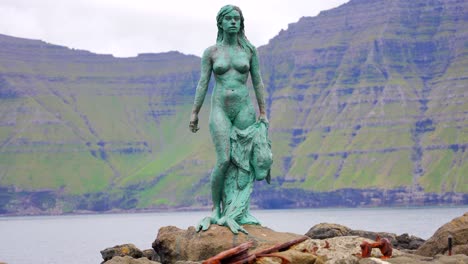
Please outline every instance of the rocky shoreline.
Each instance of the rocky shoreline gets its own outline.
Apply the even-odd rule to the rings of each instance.
[[[347,188],[331,191],[317,192],[298,189],[279,189],[259,183],[258,187],[252,193],[251,209],[288,209],[345,207],[354,208],[391,207],[408,206],[415,207],[443,205],[444,206],[462,206],[468,204],[468,193],[426,193],[420,190],[416,191],[408,188],[384,189],[359,189]],[[134,190],[129,189],[114,197],[106,193],[92,194],[85,194],[77,196],[70,196],[58,191],[49,190],[33,191],[18,190],[14,188],[0,187],[1,198],[0,211],[0,216],[28,216],[51,215],[84,214],[140,213],[168,211],[186,211],[211,210],[211,199],[207,196],[198,198],[198,204],[154,205],[150,208],[138,208],[125,206]]]
[[[468,212],[461,216],[456,218],[439,228],[430,239],[426,240],[407,234],[399,234],[354,230],[338,224],[323,223],[313,226],[305,235],[277,232],[266,227],[251,225],[244,226],[249,234],[242,234],[234,235],[225,227],[214,225],[205,232],[197,233],[193,227],[183,230],[173,226],[161,227],[151,249],[141,250],[130,244],[120,245],[102,250],[103,263],[110,264],[150,264],[161,263],[165,264],[216,263],[235,263],[226,261],[214,262],[204,261],[220,253],[246,243],[251,243],[248,252],[253,257],[251,263],[314,263],[361,264],[384,263],[406,264],[419,263],[468,263]],[[381,259],[382,254],[376,247],[372,250],[369,258],[362,258],[360,246],[364,243],[374,243],[379,237],[388,239],[393,249],[391,257],[387,259]],[[268,254],[258,254],[266,249],[298,239],[300,242],[285,249]],[[452,254],[448,257],[448,246],[447,242],[450,235],[453,242]]]

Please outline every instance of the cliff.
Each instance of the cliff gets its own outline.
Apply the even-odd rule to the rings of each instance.
[[[466,45],[467,37],[467,15],[461,15],[468,5],[459,1],[360,1],[350,2],[338,8],[324,12],[316,17],[304,17],[270,41],[268,45],[261,48],[266,83],[270,90],[270,107],[274,142],[280,142],[282,151],[276,157],[282,159],[276,163],[275,177],[284,177],[285,185],[320,191],[352,187],[358,188],[381,187],[388,188],[409,187],[415,190],[422,189],[427,192],[466,192],[467,180],[465,176],[467,155],[465,151],[468,140],[466,132],[467,113],[466,86],[467,75],[464,69],[468,62]]]

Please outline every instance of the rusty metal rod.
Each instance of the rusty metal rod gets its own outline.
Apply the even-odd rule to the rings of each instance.
[[[451,256],[452,255],[453,239],[453,238],[450,234],[448,237],[448,256]]]

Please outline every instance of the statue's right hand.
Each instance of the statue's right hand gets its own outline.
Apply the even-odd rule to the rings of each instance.
[[[195,133],[199,130],[198,123],[198,115],[196,114],[192,114],[189,126],[191,132]]]

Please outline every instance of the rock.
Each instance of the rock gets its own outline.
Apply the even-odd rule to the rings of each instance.
[[[445,255],[436,255],[434,258],[433,263],[448,264],[464,264],[468,263],[468,256],[463,254],[458,254],[456,255],[449,256]]]
[[[107,264],[161,264],[158,262],[152,261],[145,257],[137,258],[132,258],[131,256],[125,255],[127,256],[116,256],[109,260],[104,263]]]
[[[391,263],[378,258],[370,257],[371,258],[366,258],[362,259],[357,263],[361,264],[391,264]]]
[[[401,249],[405,249],[414,250],[420,247],[425,241],[425,240],[415,236],[410,235],[406,233],[403,234],[395,237],[397,243],[394,246]]]
[[[357,236],[366,238],[370,239],[375,240],[377,236],[380,236],[382,238],[386,238],[391,242],[393,247],[398,248],[399,244],[397,239],[397,235],[393,233],[381,232],[377,232],[358,230],[351,230],[349,234],[349,235],[353,236]]]
[[[142,251],[132,244],[124,244],[122,245],[118,245],[113,247],[107,248],[101,251],[100,252],[104,261],[110,260],[111,259],[116,256],[120,256],[121,257],[125,256],[129,256],[133,258],[141,258],[143,255]]]
[[[402,254],[404,255],[394,257],[386,260],[388,262],[392,264],[425,264],[429,263],[434,264],[463,264],[468,263],[468,256],[464,255],[455,255],[451,256],[437,255],[434,257],[428,257],[412,254]],[[361,262],[358,263],[361,264]]]
[[[354,255],[360,252],[360,248],[359,246],[363,240],[370,241],[370,240],[357,237],[341,236],[337,237],[331,238],[325,241],[323,240],[314,239],[308,240],[298,245],[294,249],[301,251],[315,251],[317,255],[322,256],[326,256],[327,263],[333,263],[351,264],[358,263],[358,258]],[[329,246],[326,248],[327,241]]]
[[[342,225],[337,224],[325,223],[321,223],[312,227],[305,235],[313,239],[324,239],[331,238],[339,236],[347,236],[351,230],[347,227]]]
[[[457,246],[453,247],[452,254],[461,254],[468,255],[467,253],[468,251],[468,244],[464,244],[466,245],[455,245]]]
[[[403,248],[411,250],[415,250],[419,248],[425,241],[422,239],[412,236],[413,237],[414,237],[408,245],[408,247],[403,246],[400,248]]]
[[[355,236],[341,236],[324,240],[320,240],[314,239],[308,240],[298,245],[293,247],[296,250],[302,251],[306,250],[307,251],[314,248],[317,248],[316,254],[319,256],[326,256],[327,261],[325,262],[328,264],[354,264],[361,263],[360,260],[364,260],[357,256],[361,253],[360,244],[364,241],[371,243],[375,242],[373,240],[361,237]],[[382,255],[378,249],[374,248],[372,251],[372,256],[381,257]],[[400,256],[406,254],[398,250],[394,249],[393,252],[393,256]],[[328,248],[325,246],[328,241]]]
[[[325,263],[324,259],[318,256],[313,255],[307,252],[303,252],[292,249],[283,252],[273,253],[274,257],[264,257],[257,259],[256,264],[276,264],[281,263],[281,257],[289,261],[285,263],[304,264],[320,264]]]
[[[389,239],[392,244],[394,248],[402,249],[406,249],[413,250],[418,248],[425,241],[420,238],[415,236],[411,236],[406,233],[398,236],[393,233],[381,232],[377,232],[358,230],[353,230],[345,226],[337,224],[325,223],[321,223],[312,227],[305,235],[313,239],[325,239],[340,236],[357,236],[375,240],[377,236]]]
[[[392,257],[392,258],[385,260],[393,264],[423,264],[432,263],[433,258],[430,258],[412,254],[404,254],[404,255]]]
[[[142,251],[143,257],[145,257],[149,259],[149,260],[158,261],[160,260],[159,257],[154,250],[155,249],[147,249]]]
[[[450,234],[453,238],[453,247],[452,254],[463,254],[468,255],[468,212],[461,216],[456,218],[440,227],[434,234],[434,235],[423,244],[419,248],[415,253],[424,256],[434,256],[438,254],[442,254],[445,255],[448,250],[448,237]]]
[[[268,228],[255,225],[245,225],[244,228],[249,232],[248,236],[242,233],[235,235],[226,227],[216,225],[212,225],[207,231],[197,233],[194,227],[189,227],[186,231],[173,226],[163,227],[159,230],[157,237],[152,246],[160,258],[162,263],[175,263],[178,261],[201,261],[209,258],[223,251],[252,240],[254,244],[250,251],[264,249],[293,240],[302,236],[297,234],[276,232]]]

